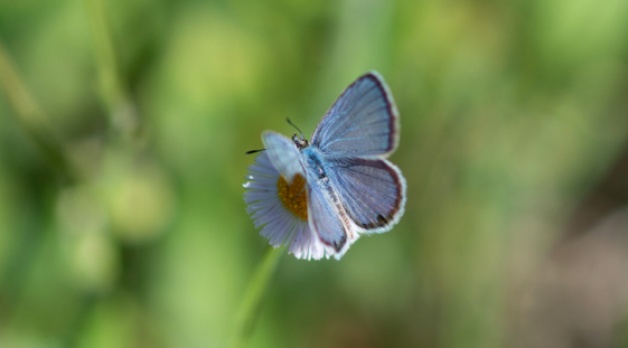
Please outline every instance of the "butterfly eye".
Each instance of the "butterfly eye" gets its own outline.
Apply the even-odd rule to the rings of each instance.
[[[292,140],[299,149],[303,149],[309,146],[309,141],[304,138],[296,133],[294,133],[292,137]]]

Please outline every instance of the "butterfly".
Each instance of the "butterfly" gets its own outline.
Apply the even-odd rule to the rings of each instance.
[[[386,158],[397,149],[399,141],[399,114],[388,87],[378,72],[369,72],[358,78],[346,88],[323,117],[309,142],[300,131],[290,138],[273,131],[263,131],[262,138],[265,149],[259,153],[254,163],[250,166],[248,180],[244,185],[247,210],[264,237],[275,247],[285,244],[289,245],[289,252],[298,258],[315,259],[334,257],[339,260],[361,235],[388,232],[400,219],[403,214],[406,200],[406,182],[400,170]]]

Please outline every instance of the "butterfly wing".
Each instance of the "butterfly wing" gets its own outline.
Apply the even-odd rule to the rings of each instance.
[[[347,159],[331,159],[327,172],[335,191],[341,199],[344,208],[351,220],[366,233],[384,232],[390,230],[398,221],[403,214],[406,194],[406,182],[399,169],[387,160],[379,159],[345,158]]]
[[[307,177],[305,173],[304,165],[302,161],[302,156],[299,150],[293,142],[288,138],[278,133],[271,131],[265,131],[262,136],[262,139],[267,153],[272,164],[282,176],[291,182],[296,174],[300,174],[304,177]]]
[[[315,178],[310,177],[309,181],[314,184],[309,185],[308,206],[308,217],[310,226],[317,236],[323,245],[317,246],[317,250],[312,250],[328,255],[333,255],[339,259],[358,236],[352,229],[347,214],[341,204],[336,193],[327,186],[317,183]]]
[[[381,157],[391,153],[397,147],[399,135],[398,113],[392,97],[382,77],[375,72],[370,72],[357,79],[344,91],[324,116],[312,137],[312,143],[329,157],[355,157],[370,158]]]

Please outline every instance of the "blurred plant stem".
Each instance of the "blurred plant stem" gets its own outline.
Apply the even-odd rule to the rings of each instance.
[[[14,65],[1,40],[0,43],[0,85],[3,90],[9,105],[14,111],[12,114],[17,120],[55,170],[60,173],[61,177],[67,181],[72,181],[76,180],[76,173],[61,143],[54,134],[43,113],[41,108],[35,100]]]
[[[91,28],[94,46],[94,53],[98,69],[103,99],[108,109],[110,124],[115,132],[122,136],[125,140],[133,137],[138,128],[138,119],[132,99],[129,94],[121,73],[120,66],[116,52],[111,28],[107,16],[106,0],[84,0],[87,13]]]
[[[231,347],[236,348],[243,347],[246,343],[251,334],[256,320],[258,316],[260,307],[270,280],[275,270],[279,260],[286,250],[284,246],[279,248],[269,248],[269,249],[262,262],[258,267],[247,288],[237,313],[235,317],[233,335],[231,338]]]

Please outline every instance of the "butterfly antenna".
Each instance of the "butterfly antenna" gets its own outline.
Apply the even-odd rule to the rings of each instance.
[[[288,118],[286,118],[287,123],[291,125],[293,127],[299,132],[301,139],[305,139],[305,137],[302,131]]]
[[[266,150],[264,149],[257,149],[255,150],[250,150],[245,152],[245,155],[247,155],[256,153],[261,152]]]

